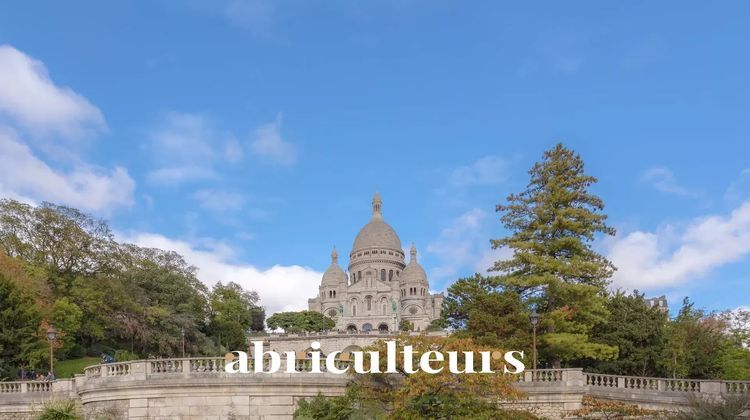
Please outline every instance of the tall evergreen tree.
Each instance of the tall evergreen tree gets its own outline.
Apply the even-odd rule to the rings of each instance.
[[[554,148],[545,152],[542,161],[535,164],[529,172],[531,179],[525,191],[508,196],[506,204],[497,205],[496,210],[502,214],[500,221],[512,232],[508,237],[491,241],[493,248],[507,247],[513,251],[512,259],[496,261],[492,269],[503,274],[501,281],[505,287],[518,291],[542,315],[540,344],[543,356],[557,366],[562,361],[582,358],[605,359],[616,357],[617,347],[593,342],[589,335],[594,326],[606,321],[607,313],[605,306],[606,285],[615,268],[607,259],[593,250],[591,245],[597,234],[614,235],[615,230],[607,225],[603,201],[588,190],[598,179],[584,173],[584,163],[580,156],[558,143]]]

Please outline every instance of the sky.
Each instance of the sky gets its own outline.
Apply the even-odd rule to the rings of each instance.
[[[405,248],[414,243],[434,291],[444,291],[454,280],[486,269],[509,251],[490,249],[489,240],[507,235],[494,210],[508,195],[526,188],[529,167],[559,141],[582,155],[588,172],[600,181],[591,189],[604,200],[615,237],[599,238],[591,245],[618,266],[610,288],[642,291],[648,296],[667,295],[673,314],[686,295],[707,311],[750,306],[750,71],[748,2],[640,1],[517,2],[381,1],[190,0],[41,2],[32,0],[3,5],[0,14],[0,196],[36,204],[46,201],[72,206],[109,221],[119,240],[181,252],[206,284],[233,281],[258,292],[268,312],[306,308],[336,245],[344,267],[356,233],[370,219],[373,192],[382,193],[384,218],[396,229]]]

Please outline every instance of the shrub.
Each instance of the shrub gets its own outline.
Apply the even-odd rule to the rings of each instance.
[[[71,400],[49,400],[43,404],[41,413],[37,418],[37,420],[83,420],[83,416],[79,412],[75,402]]]
[[[688,411],[672,416],[676,420],[721,420],[725,419],[729,420],[737,419],[746,409],[750,409],[750,394],[738,394],[736,395],[729,395],[717,400],[710,400],[691,395],[688,398],[690,407]]]

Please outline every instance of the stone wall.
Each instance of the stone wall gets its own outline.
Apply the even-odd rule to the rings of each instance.
[[[330,396],[343,394],[350,377],[326,372],[315,374],[309,373],[309,360],[297,360],[294,365],[300,373],[248,374],[226,374],[223,369],[223,358],[189,358],[185,359],[159,359],[92,366],[73,380],[62,380],[51,383],[29,382],[0,382],[0,419],[31,419],[44,402],[51,399],[71,398],[78,402],[87,419],[101,418],[146,420],[251,419],[290,419],[300,400],[321,394]],[[643,408],[675,410],[685,406],[689,394],[720,398],[724,395],[750,392],[750,382],[680,380],[587,374],[578,369],[540,369],[519,374],[517,387],[525,393],[526,398],[502,404],[508,408],[523,409],[551,419],[561,418],[565,413],[580,408],[583,395],[590,395],[639,405]]]

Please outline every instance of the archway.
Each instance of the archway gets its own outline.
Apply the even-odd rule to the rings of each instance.
[[[357,329],[356,325],[352,324],[350,324],[346,327],[346,331],[350,333],[354,333],[357,332]]]
[[[371,331],[373,328],[371,324],[369,323],[364,323],[362,327],[362,331],[367,332]]]
[[[389,329],[387,324],[385,323],[381,323],[380,325],[379,323],[378,330],[380,332],[388,332]]]

